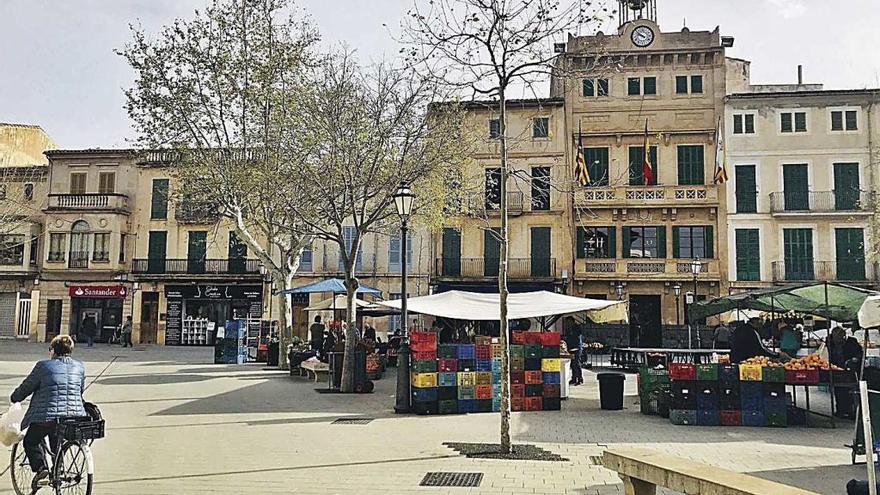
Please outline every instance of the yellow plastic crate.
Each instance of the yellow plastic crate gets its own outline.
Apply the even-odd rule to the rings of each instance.
[[[739,364],[739,373],[740,381],[762,381],[762,366],[757,365]]]
[[[476,386],[476,372],[458,372],[457,382],[459,387],[466,386]]]
[[[426,388],[437,387],[438,379],[438,373],[411,373],[411,382],[412,386],[422,388]]]
[[[503,347],[499,344],[492,344],[492,357],[496,359],[499,359],[503,357],[503,352],[504,354]]]
[[[546,358],[541,361],[541,368],[543,372],[559,372],[561,365],[561,359],[557,358]]]

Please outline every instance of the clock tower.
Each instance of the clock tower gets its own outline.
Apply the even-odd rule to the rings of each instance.
[[[657,13],[656,4],[657,0],[618,0],[619,7],[618,7],[620,27],[630,22],[641,20],[648,20],[657,23]]]

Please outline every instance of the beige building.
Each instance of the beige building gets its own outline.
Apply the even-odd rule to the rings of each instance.
[[[876,207],[878,129],[880,121],[876,107],[880,97],[879,90],[822,90],[821,85],[756,85],[728,96],[725,117],[731,182],[727,192],[729,253],[728,268],[732,287],[741,289],[788,282],[835,281],[857,284],[875,284],[878,276],[870,255],[875,242],[870,235]]]
[[[565,99],[565,137],[567,172],[573,178],[576,150],[582,147],[591,179],[590,185],[576,189],[572,211],[574,260],[572,294],[598,298],[623,298],[629,301],[631,330],[628,343],[645,347],[675,345],[662,330],[667,325],[685,324],[687,311],[685,304],[687,292],[693,291],[692,260],[698,258],[702,264],[697,292],[699,300],[726,292],[726,269],[725,186],[714,184],[716,130],[723,113],[726,87],[744,76],[748,69],[731,70],[724,51],[734,40],[720,35],[720,30],[663,32],[657,24],[655,2],[647,1],[644,10],[632,11],[622,2],[619,27],[616,33],[581,37],[570,36],[559,65],[566,75],[551,81],[551,96]],[[646,133],[651,171],[644,170]],[[678,285],[682,296],[674,294]]]
[[[560,98],[546,99],[514,100],[508,101],[508,124],[510,177],[506,185],[509,210],[509,287],[512,292],[531,290],[561,290],[569,278],[572,241],[570,223],[570,174],[566,161],[564,100]],[[471,127],[482,135],[472,161],[475,179],[480,184],[479,191],[471,201],[471,214],[466,218],[450,218],[449,223],[434,239],[435,253],[432,283],[438,292],[452,290],[497,291],[499,244],[497,232],[500,227],[500,158],[498,106],[490,102],[468,102],[466,108]]]
[[[0,167],[46,165],[47,159],[42,152],[46,150],[58,148],[56,144],[40,126],[23,124],[0,123]]]

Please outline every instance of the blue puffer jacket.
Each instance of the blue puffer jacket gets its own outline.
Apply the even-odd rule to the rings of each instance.
[[[88,416],[84,408],[82,396],[85,385],[85,372],[84,365],[79,361],[68,356],[64,356],[37,362],[33,370],[17,389],[11,394],[11,403],[21,402],[33,394],[32,400],[22,422],[22,428],[27,427],[30,423],[51,421],[66,417],[83,417]]]

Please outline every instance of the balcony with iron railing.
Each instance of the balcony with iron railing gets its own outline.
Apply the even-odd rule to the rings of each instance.
[[[497,259],[487,258],[435,258],[434,276],[446,279],[486,279],[497,278],[499,267]],[[508,262],[508,278],[516,280],[549,279],[554,279],[557,275],[555,258],[511,258]]]
[[[56,212],[71,211],[106,211],[127,214],[131,212],[129,204],[129,199],[127,195],[114,193],[110,194],[92,193],[86,193],[84,194],[48,194],[48,205],[46,211]]]
[[[770,205],[772,214],[785,215],[795,215],[817,213],[848,214],[871,214],[875,203],[875,193],[863,191],[842,191],[786,191],[770,193]]]
[[[585,187],[576,191],[574,202],[576,207],[610,207],[645,206],[717,206],[719,202],[717,186],[712,184],[700,185],[613,186],[607,187]]]
[[[142,275],[256,275],[260,273],[260,264],[258,259],[204,259],[200,260],[180,259],[166,259],[133,259],[132,264],[132,273]]]
[[[798,260],[778,261],[772,262],[772,276],[773,282],[791,282],[830,281],[857,283],[864,283],[869,281],[867,264],[862,260],[856,258],[831,261]]]
[[[662,259],[628,258],[626,259],[577,259],[575,266],[576,274],[591,279],[614,280],[626,277],[636,279],[650,279],[657,278],[677,280],[687,280],[692,279],[691,265],[692,259]],[[719,263],[718,259],[707,259],[702,261],[700,276],[714,280],[720,277]]]
[[[69,258],[68,267],[73,269],[88,268],[89,266],[89,261],[90,253],[86,251],[71,251],[69,254]]]

